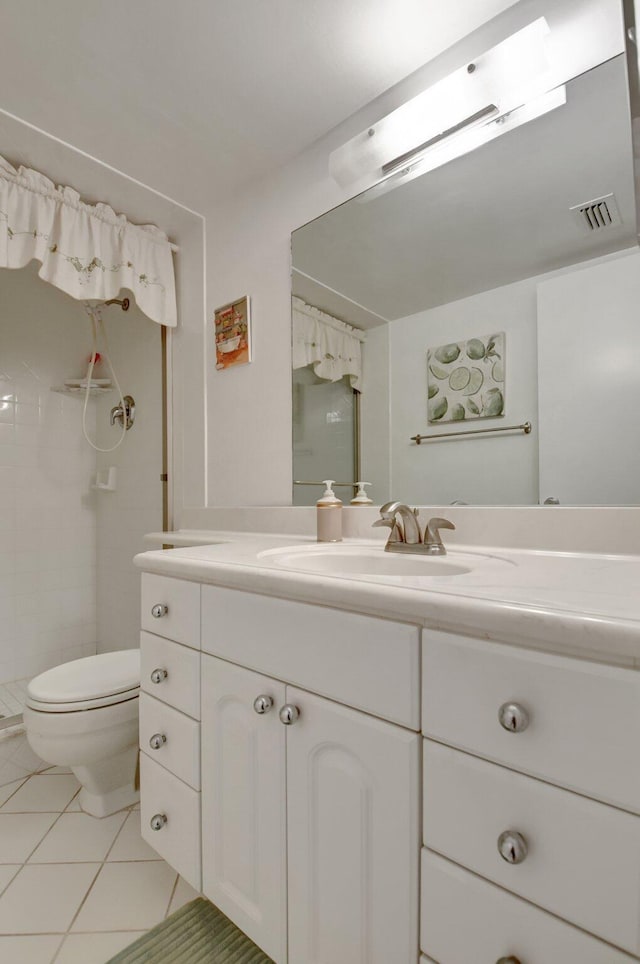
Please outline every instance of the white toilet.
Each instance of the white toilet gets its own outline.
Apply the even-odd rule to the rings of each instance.
[[[137,787],[138,719],[140,677],[140,650],[127,650],[91,656],[60,665],[34,678],[29,685],[24,717],[27,738],[34,752],[46,762],[71,768],[82,787],[79,798],[82,809],[96,817],[104,817],[136,802],[140,798]]]

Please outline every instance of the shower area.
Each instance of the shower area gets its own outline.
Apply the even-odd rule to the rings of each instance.
[[[102,205],[99,219],[90,205],[66,206],[57,196],[53,228],[43,229],[38,195],[30,173],[0,168],[0,259],[0,787],[39,768],[21,732],[21,714],[29,679],[50,668],[80,657],[139,646],[139,575],[131,558],[145,548],[143,535],[163,528],[167,522],[166,405],[166,328],[158,321],[166,317],[137,294],[133,285],[120,287],[118,277],[94,278],[94,268],[72,297],[67,290],[81,278],[61,279],[57,266],[49,267],[41,250],[12,250],[18,219],[27,224],[26,231],[44,234],[49,255],[57,254],[54,234],[60,219],[81,212],[88,221],[100,220],[99,232],[112,228]],[[28,209],[7,203],[7,190],[26,183],[37,203]],[[108,339],[93,339],[96,307]],[[129,429],[124,431],[121,396],[131,397],[133,407],[125,405]],[[86,257],[70,267],[81,277]],[[145,258],[143,237],[136,257]]]

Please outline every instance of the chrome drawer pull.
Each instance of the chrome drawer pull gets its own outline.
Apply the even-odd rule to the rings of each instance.
[[[167,742],[167,738],[165,734],[157,733],[150,738],[149,743],[150,748],[154,750],[158,750]]]
[[[253,701],[253,709],[257,714],[262,715],[268,712],[273,707],[274,703],[273,699],[267,695],[260,695]]]
[[[519,864],[523,862],[527,856],[528,852],[528,846],[526,840],[523,835],[516,831],[509,830],[500,834],[497,843],[499,854],[505,861],[511,864]]]
[[[154,618],[161,618],[168,614],[168,606],[164,604],[155,604],[151,609],[151,613]]]
[[[294,704],[285,704],[280,708],[279,715],[280,721],[285,725],[291,725],[297,722],[300,717],[300,710]]]
[[[522,732],[527,729],[530,721],[528,712],[523,706],[517,703],[507,702],[500,707],[498,714],[500,724],[506,731],[517,733]]]
[[[151,672],[150,677],[152,683],[157,684],[162,682],[168,678],[168,671],[163,668],[156,668]]]
[[[150,821],[150,826],[152,830],[157,831],[161,830],[167,823],[168,819],[166,815],[162,813],[153,815]]]

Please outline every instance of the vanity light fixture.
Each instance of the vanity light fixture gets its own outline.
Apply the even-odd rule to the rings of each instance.
[[[562,85],[532,101],[528,104],[505,115],[492,119],[481,127],[475,127],[421,154],[357,197],[357,202],[366,203],[372,201],[397,187],[438,168],[468,153],[498,137],[553,110],[566,104],[566,86]]]
[[[427,159],[432,155],[437,166],[476,147],[507,129],[497,122],[507,123],[510,116],[529,106],[534,112],[528,120],[543,113],[535,108],[536,103],[557,85],[547,48],[550,32],[546,19],[541,17],[427,89],[333,152],[329,160],[330,174],[345,189],[361,183],[365,178],[380,180],[410,174],[420,163],[422,174],[430,169]]]

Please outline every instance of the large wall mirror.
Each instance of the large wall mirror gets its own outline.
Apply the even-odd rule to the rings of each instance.
[[[292,237],[294,328],[293,414],[294,504],[313,504],[322,489],[300,484],[330,477],[346,483],[361,478],[373,483],[369,494],[377,504],[393,498],[417,504],[640,504],[640,275],[627,66],[623,53],[566,83],[564,103],[419,177],[384,182],[295,231]],[[294,348],[323,324],[330,330],[324,361],[310,360]],[[361,359],[335,371],[335,354],[358,355]],[[339,491],[345,503],[352,497],[349,488]]]

